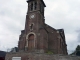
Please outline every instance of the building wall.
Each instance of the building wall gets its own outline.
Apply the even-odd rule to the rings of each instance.
[[[39,39],[40,37],[40,43],[39,40],[37,41],[41,44],[39,45],[40,49],[42,46],[42,50],[43,48],[45,53],[48,49],[48,33],[44,30],[46,29],[40,29],[40,34]]]
[[[5,56],[5,60],[12,60],[12,57],[21,57],[21,60],[80,60],[80,57],[76,56],[70,56],[64,55],[60,55],[48,54],[44,54],[32,53],[7,53],[6,58]]]
[[[21,34],[19,37],[18,48],[19,50],[24,51],[25,49],[26,39],[25,34],[25,30],[23,30],[22,29]]]
[[[40,25],[38,28],[38,32],[32,31],[34,32],[29,32],[29,30],[27,34],[26,34],[23,32],[22,32],[20,37],[19,40],[20,38],[19,43],[19,50],[21,50],[25,51],[26,50],[27,51],[28,49],[27,43],[28,45],[27,41],[28,43],[28,35],[33,34],[34,34],[35,40],[34,38],[35,42],[35,45],[34,43],[35,47],[34,49],[37,53],[37,51],[41,50],[45,51],[43,52],[49,51],[53,52],[55,54],[67,54],[67,46],[65,41],[66,40],[62,38],[60,34],[60,32],[53,28],[48,25],[45,26],[45,23],[42,27],[42,29]],[[25,46],[27,46],[27,48],[25,49]],[[64,37],[64,36],[63,35],[63,37]]]
[[[48,32],[48,50],[53,52],[53,53],[55,53],[55,54],[67,54],[67,46],[66,46],[65,37],[61,30],[61,32],[53,28],[50,26],[46,24],[45,27]],[[62,37],[61,34],[64,36]],[[60,33],[61,33],[61,34]]]
[[[58,35],[56,30],[49,27],[46,28],[48,32],[48,49],[54,53],[58,53],[58,38],[57,40]]]

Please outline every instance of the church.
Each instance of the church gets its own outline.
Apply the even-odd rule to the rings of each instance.
[[[50,51],[56,54],[67,54],[67,45],[66,44],[64,30],[62,29],[55,29],[45,23],[44,13],[44,9],[46,6],[43,0],[29,0],[27,1],[28,5],[28,11],[26,16],[25,29],[21,31],[21,35],[19,37],[19,41],[18,45],[19,51],[32,52],[37,52],[44,53],[48,51]]]
[[[7,54],[7,56],[11,56],[11,54],[13,55],[12,56],[12,57],[17,56],[21,56],[22,54],[22,56],[27,54],[27,56],[31,55],[30,56],[33,54],[30,55],[29,53],[35,53],[42,54],[40,53],[44,54],[50,52],[52,52],[54,54],[60,54],[67,55],[68,54],[67,51],[67,46],[65,38],[65,34],[63,29],[56,29],[46,24],[45,21],[44,10],[46,6],[43,0],[27,0],[28,5],[28,9],[26,17],[25,26],[24,30],[22,30],[20,35],[19,38],[18,47],[19,51],[16,53],[15,54],[17,55],[15,55],[11,53],[9,54]],[[34,59],[29,59],[32,60]]]

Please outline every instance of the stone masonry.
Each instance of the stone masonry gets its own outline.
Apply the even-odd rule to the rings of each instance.
[[[44,53],[46,54],[34,53],[27,53],[23,52],[25,53],[21,52],[19,53],[7,53],[6,58],[5,56],[5,60],[12,60],[12,57],[15,57],[13,56],[17,57],[21,57],[21,60],[80,60],[80,57],[76,56],[72,56],[64,55],[60,55],[48,54]]]

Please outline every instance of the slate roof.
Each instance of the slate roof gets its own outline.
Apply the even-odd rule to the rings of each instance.
[[[0,51],[0,57],[5,57],[6,56],[6,52],[2,51]]]
[[[63,32],[65,30],[61,29],[56,29],[60,32]]]

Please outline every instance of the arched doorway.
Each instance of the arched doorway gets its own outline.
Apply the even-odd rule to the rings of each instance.
[[[30,34],[28,37],[28,51],[32,51],[30,50],[34,49],[34,34]]]

